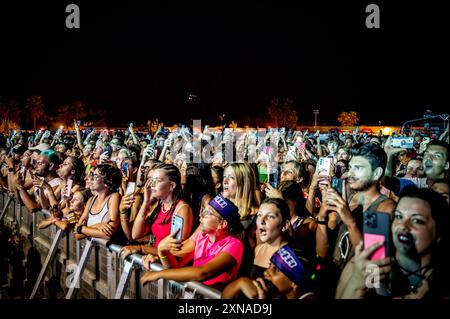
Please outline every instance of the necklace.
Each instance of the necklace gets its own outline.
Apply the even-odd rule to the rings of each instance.
[[[170,205],[168,209],[165,209],[164,207],[164,203],[162,203],[161,207],[161,211],[164,215],[165,214],[169,212],[172,205]]]
[[[410,283],[410,289],[412,293],[416,293],[418,288],[422,286],[422,284],[423,280],[427,280],[430,275],[426,275],[431,268],[431,265],[427,265],[419,268],[414,271],[410,271],[403,267],[399,265],[400,268],[406,277],[410,280],[409,277],[414,276],[413,278],[417,278],[415,283]],[[422,270],[426,270],[423,272],[422,274]]]

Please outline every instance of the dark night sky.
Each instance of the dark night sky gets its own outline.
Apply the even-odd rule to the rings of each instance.
[[[308,5],[272,5],[264,1],[243,7],[240,2],[214,1],[214,6],[198,5],[170,5],[169,1],[140,1],[122,1],[120,5],[106,1],[58,1],[11,2],[7,8],[2,0],[0,7],[0,97],[13,98],[24,104],[27,95],[42,95],[48,108],[81,99],[90,107],[100,106],[108,109],[110,117],[117,122],[144,122],[147,117],[158,117],[170,123],[192,118],[218,121],[218,114],[223,113],[242,124],[249,123],[254,117],[266,117],[266,109],[272,97],[292,97],[299,113],[299,122],[313,122],[313,108],[320,108],[319,121],[334,124],[340,111],[357,110],[362,123],[400,124],[405,120],[421,116],[428,107],[436,113],[445,111],[448,99],[444,86],[444,42],[448,40],[448,35],[444,37],[445,11],[427,1],[419,5],[398,1],[381,2],[347,1],[308,1]],[[382,29],[365,29],[365,6],[371,2],[380,4]],[[70,3],[79,3],[81,12],[81,29],[65,29],[65,6]],[[199,95],[198,105],[187,108],[187,97],[190,92]]]

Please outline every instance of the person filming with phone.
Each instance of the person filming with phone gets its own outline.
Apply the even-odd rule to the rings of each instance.
[[[335,298],[341,299],[372,298],[377,296],[377,284],[384,281],[388,283],[389,290],[384,298],[405,299],[449,299],[448,255],[449,247],[449,219],[447,202],[437,193],[428,189],[419,189],[414,186],[409,186],[402,193],[395,209],[395,216],[390,226],[390,237],[383,242],[379,241],[367,247],[361,241],[356,247],[355,255],[345,268],[341,276]],[[394,251],[387,256],[373,257],[382,246],[387,242],[393,242]],[[375,267],[379,276],[374,276]]]
[[[318,256],[330,260],[330,287],[336,283],[339,275],[347,262],[354,254],[354,248],[362,239],[362,219],[364,211],[376,211],[385,212],[392,215],[395,207],[395,202],[380,193],[379,182],[383,175],[386,164],[386,154],[382,148],[372,142],[355,147],[349,166],[349,172],[347,182],[353,193],[347,198],[345,191],[342,196],[330,186],[325,189],[322,204],[317,219],[318,227],[316,231],[316,248]],[[330,219],[329,214],[335,214],[336,218],[333,223],[329,223]]]

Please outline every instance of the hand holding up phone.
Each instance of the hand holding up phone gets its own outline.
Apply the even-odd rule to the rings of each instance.
[[[173,252],[181,250],[182,245],[181,238],[181,230],[180,228],[172,230],[170,235],[166,236],[163,240],[162,239],[158,246],[158,254],[163,255],[167,255],[168,252],[173,251]],[[179,237],[181,239],[176,239]]]
[[[371,275],[373,277],[373,271],[367,268],[377,266],[379,271],[379,281],[382,281],[386,279],[388,274],[392,271],[392,266],[393,257],[387,257],[375,260],[371,260],[370,258],[374,253],[376,251],[382,247],[384,243],[382,242],[377,242],[365,248],[362,240],[355,248],[354,267],[354,271],[353,275],[354,279],[358,279],[361,280],[360,285],[365,288],[367,286],[366,283],[370,282],[374,284],[371,279],[367,278]]]

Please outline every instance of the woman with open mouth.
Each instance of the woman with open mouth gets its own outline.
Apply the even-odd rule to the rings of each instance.
[[[449,235],[449,220],[448,207],[444,199],[437,193],[429,189],[419,189],[413,186],[405,189],[402,194],[395,210],[395,216],[391,226],[391,235],[394,248],[394,253],[382,259],[370,260],[373,253],[384,244],[376,243],[364,250],[362,242],[356,247],[355,256],[346,266],[341,276],[337,291],[336,298],[367,298],[376,295],[377,284],[383,283],[388,289],[388,297],[392,298],[413,299],[449,299],[448,251]],[[376,268],[377,274],[372,270]]]

